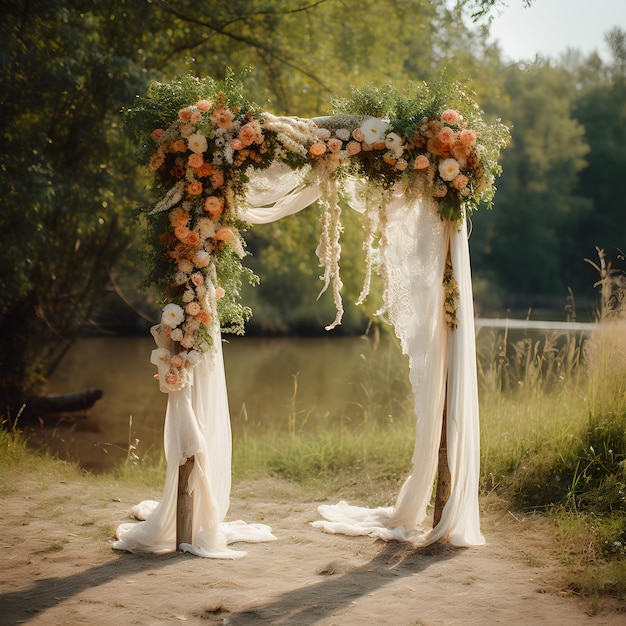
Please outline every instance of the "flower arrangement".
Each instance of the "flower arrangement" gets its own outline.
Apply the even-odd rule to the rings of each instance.
[[[254,283],[256,278],[241,262],[247,253],[241,233],[245,228],[238,215],[251,169],[267,167],[276,160],[295,168],[309,167],[313,177],[330,190],[322,201],[322,233],[318,254],[325,269],[325,289],[332,282],[338,316],[329,329],[341,321],[339,265],[340,211],[336,183],[348,176],[359,176],[382,193],[401,182],[414,197],[427,195],[435,199],[442,219],[459,220],[485,202],[489,205],[495,190],[493,183],[499,172],[497,158],[509,135],[502,124],[487,125],[473,102],[456,84],[433,90],[422,84],[407,97],[391,90],[354,90],[350,99],[335,102],[336,115],[315,120],[276,116],[260,110],[245,100],[240,86],[230,73],[224,83],[185,76],[169,84],[153,83],[146,97],[127,112],[129,123],[141,138],[149,171],[154,173],[160,198],[147,214],[152,226],[153,282],[159,286],[164,299],[159,333],[170,345],[153,353],[162,391],[182,389],[189,382],[189,371],[211,346],[216,328],[240,334],[251,312],[238,301],[242,274]],[[456,324],[454,277],[449,269],[445,277],[445,313],[451,328]],[[370,267],[374,228],[368,228],[369,263]],[[368,223],[384,225],[384,214],[372,219]],[[458,108],[446,103],[460,101]]]

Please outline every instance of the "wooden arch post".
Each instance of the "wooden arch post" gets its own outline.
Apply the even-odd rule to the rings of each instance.
[[[451,490],[451,477],[448,460],[447,451],[447,383],[446,386],[442,423],[442,427],[438,457],[437,485],[436,489],[434,513],[433,523],[433,527],[437,526],[441,519],[442,513],[445,506],[449,499]]]
[[[186,460],[185,464],[179,466],[179,473],[177,497],[176,522],[176,549],[179,550],[181,543],[191,544],[193,531],[193,494],[189,492],[189,478],[194,466],[194,457],[192,456]]]

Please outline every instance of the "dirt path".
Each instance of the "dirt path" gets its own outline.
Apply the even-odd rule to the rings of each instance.
[[[178,553],[162,556],[140,556],[112,551],[110,543],[115,526],[126,520],[129,507],[143,499],[160,497],[158,493],[79,481],[20,484],[16,492],[2,499],[0,527],[0,624],[67,625],[188,624],[323,626],[373,625],[418,626],[517,624],[624,626],[626,616],[607,612],[590,617],[589,604],[563,592],[563,571],[549,550],[552,539],[548,523],[539,517],[520,520],[502,510],[483,513],[483,528],[488,544],[480,548],[458,549],[439,545],[415,551],[410,545],[324,534],[308,524],[317,517],[316,502],[304,502],[295,486],[271,479],[235,485],[229,518],[270,524],[278,540],[270,543],[235,547],[249,551],[246,558],[236,561],[216,561]]]

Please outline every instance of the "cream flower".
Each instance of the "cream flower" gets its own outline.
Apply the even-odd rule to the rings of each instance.
[[[450,158],[442,161],[439,165],[439,173],[442,179],[446,181],[451,181],[460,173],[460,169],[459,164],[456,159]]]
[[[385,145],[387,149],[394,153],[395,157],[400,157],[403,151],[404,145],[404,139],[394,132],[391,132],[386,135],[385,140]]]
[[[201,154],[207,151],[208,147],[207,138],[199,133],[193,133],[187,138],[187,142],[189,149],[193,152],[197,154]]]
[[[384,140],[391,127],[387,121],[379,118],[369,118],[361,125],[360,129],[363,134],[364,139],[362,140],[370,144],[374,144]]]
[[[179,328],[175,328],[177,329],[172,330],[171,337],[172,340],[178,342],[183,338],[183,333],[181,329]]]
[[[162,313],[161,323],[173,328],[179,325],[185,318],[184,312],[182,308],[178,305],[174,303],[170,303],[165,306]]]

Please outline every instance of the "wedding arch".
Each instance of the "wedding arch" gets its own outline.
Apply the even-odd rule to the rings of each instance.
[[[491,206],[499,155],[508,138],[508,130],[498,121],[488,124],[479,108],[461,86],[442,79],[431,85],[410,85],[403,93],[389,87],[353,89],[350,97],[334,102],[334,115],[312,119],[275,116],[248,103],[232,74],[222,82],[185,76],[168,83],[155,83],[128,113],[129,122],[142,139],[146,162],[155,176],[159,201],[144,214],[153,257],[151,278],[164,295],[161,322],[151,330],[157,345],[151,356],[161,391],[169,394],[163,433],[167,470],[161,501],[144,501],[130,512],[141,522],[120,525],[114,548],[135,552],[168,552],[179,549],[210,558],[237,558],[246,554],[228,547],[238,541],[268,541],[274,539],[270,526],[226,521],[231,487],[231,429],[221,343],[221,332],[241,332],[250,312],[238,299],[243,275],[250,273],[242,263],[246,254],[243,233],[248,226],[273,222],[317,203],[321,212],[321,236],[316,252],[323,270],[324,289],[332,289],[337,314],[328,331],[342,322],[340,262],[341,207],[346,205],[362,214],[366,262],[364,286],[358,302],[367,298],[372,270],[382,275],[384,309],[409,359],[410,379],[415,398],[416,436],[412,469],[393,506],[371,509],[342,503],[318,508],[322,519],[312,524],[324,531],[409,541],[422,545],[444,540],[458,546],[483,544],[478,513],[479,426],[472,291],[466,218],[482,204]],[[422,528],[437,472],[440,439],[450,472],[449,496],[432,529]]]

